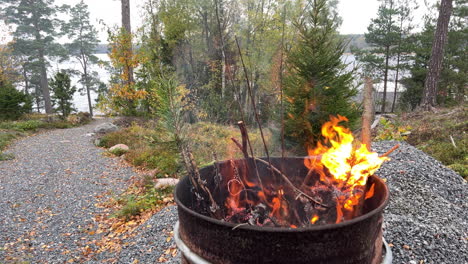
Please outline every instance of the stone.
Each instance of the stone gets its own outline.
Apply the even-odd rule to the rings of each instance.
[[[161,189],[165,187],[171,187],[176,185],[179,181],[179,179],[171,178],[159,178],[161,179],[157,179],[154,186],[157,189]]]
[[[111,123],[107,122],[99,125],[94,128],[94,132],[98,134],[104,134],[117,131],[118,129],[119,128],[115,125]]]
[[[118,144],[116,145],[115,145],[110,148],[109,149],[110,152],[113,152],[118,150],[118,149],[125,152],[129,151],[129,147],[127,145],[123,144]]]

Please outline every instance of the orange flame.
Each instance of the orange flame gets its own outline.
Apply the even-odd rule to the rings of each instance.
[[[354,138],[350,130],[338,124],[343,121],[349,121],[344,117],[339,115],[335,117],[332,116],[330,121],[325,123],[322,127],[321,133],[325,139],[323,144],[319,142],[316,148],[308,150],[309,156],[321,156],[320,162],[316,162],[315,158],[305,159],[304,163],[307,168],[316,170],[321,176],[321,181],[334,186],[343,194],[336,197],[337,219],[337,223],[352,216],[356,207],[359,203],[364,192],[368,177],[375,173],[375,172],[388,157],[379,157],[377,153],[368,151],[367,146],[362,143],[357,149],[353,144]],[[328,170],[330,177],[325,177],[324,168]],[[370,198],[373,194],[373,188],[371,192],[367,193],[366,198]]]
[[[247,173],[248,167],[237,167],[231,159],[230,171],[225,171],[228,194],[225,201],[225,205],[228,210],[227,215],[236,217],[241,222],[247,219],[257,221],[257,225],[271,224],[293,228],[307,224],[317,224],[320,218],[320,223],[340,222],[351,219],[361,214],[361,206],[365,200],[374,196],[374,184],[367,190],[367,178],[374,174],[384,161],[390,159],[386,157],[379,157],[377,153],[368,151],[367,145],[356,143],[351,132],[338,123],[349,120],[339,115],[323,125],[321,130],[324,140],[318,143],[316,147],[308,150],[309,156],[304,159],[304,164],[310,171],[304,179],[300,189],[321,201],[320,192],[326,190],[326,200],[324,204],[315,203],[314,207],[309,206],[306,210],[297,193],[292,191],[289,185],[277,186],[271,181],[267,180],[260,185],[253,173]],[[298,214],[296,209],[298,204],[303,207],[305,214]],[[309,175],[314,175],[311,185],[307,185]],[[318,180],[316,176],[320,176]]]

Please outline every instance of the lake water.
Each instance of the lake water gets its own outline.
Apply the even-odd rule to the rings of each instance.
[[[74,95],[74,99],[73,102],[74,106],[78,111],[89,112],[87,97],[86,93],[81,94],[78,90]],[[81,66],[79,62],[75,60],[64,62],[59,64],[57,63],[52,65],[54,69],[60,68],[61,69],[70,69],[82,71]],[[92,71],[98,72],[99,77],[102,82],[106,83],[109,81],[110,75],[107,70],[103,67],[98,66],[94,64],[91,68]],[[72,77],[72,85],[74,85],[79,89],[83,87],[82,85],[78,83],[79,77],[75,76],[76,77]],[[94,54],[101,60],[107,62],[110,60],[107,54]],[[94,105],[96,104],[97,94],[91,90],[91,96],[92,104]]]

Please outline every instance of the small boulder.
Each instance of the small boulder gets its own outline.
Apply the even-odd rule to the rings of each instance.
[[[100,134],[104,134],[117,131],[118,129],[119,128],[115,125],[111,123],[107,122],[99,125],[94,128],[94,132]]]
[[[161,179],[157,179],[154,186],[157,189],[161,189],[165,187],[171,187],[176,185],[179,181],[179,179],[171,178],[159,178]]]
[[[129,149],[127,145],[123,144],[118,144],[114,146],[112,146],[109,150],[109,152],[114,154],[118,156],[120,156],[125,153],[128,152]]]

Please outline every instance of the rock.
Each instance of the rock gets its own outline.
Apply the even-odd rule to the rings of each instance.
[[[171,178],[159,178],[161,179],[157,179],[157,180],[154,187],[157,189],[159,189],[170,186],[175,186],[179,181],[179,179]]]
[[[110,152],[113,152],[118,150],[126,152],[129,151],[129,147],[127,145],[123,144],[119,144],[115,145],[110,148],[109,149]]]
[[[111,123],[104,123],[99,125],[94,128],[94,132],[100,134],[104,134],[117,131],[118,129],[118,127]]]
[[[84,136],[91,137],[95,136],[95,133],[88,133]]]

